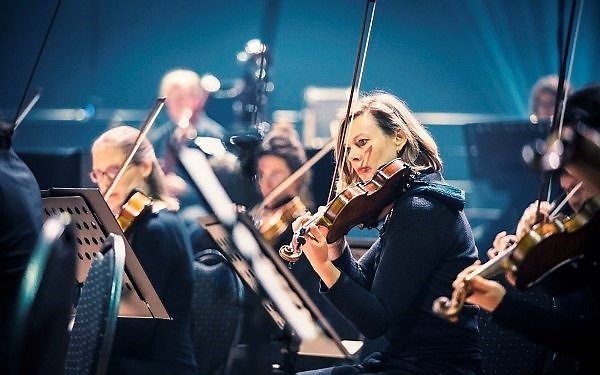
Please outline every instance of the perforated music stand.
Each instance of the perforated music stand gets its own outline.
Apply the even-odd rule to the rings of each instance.
[[[208,204],[215,215],[202,218],[200,222],[206,229],[239,276],[254,292],[267,312],[275,323],[286,335],[288,342],[288,349],[301,354],[338,358],[353,359],[352,355],[345,347],[337,334],[304,290],[274,251],[263,239],[245,214],[236,215],[233,204],[211,169],[203,153],[198,150],[184,148],[179,152],[178,159],[198,191]]]
[[[260,252],[249,257],[236,247],[229,231],[218,220],[213,214],[199,218],[200,224],[205,228],[241,279],[250,287],[259,298],[264,308],[278,327],[284,331],[292,329],[289,320],[304,320],[306,324],[302,330],[309,330],[315,338],[304,340],[299,337],[298,342],[298,354],[326,357],[351,359],[352,355],[342,343],[338,335],[282,261],[277,257],[275,252],[262,238],[256,231],[249,219],[243,215],[239,215],[239,221],[251,234],[259,245]],[[283,312],[273,300],[273,290],[269,288],[268,283],[277,283],[285,294],[284,298],[289,300],[289,310]],[[256,268],[252,264],[256,262],[262,263],[259,268],[262,272],[257,277]],[[302,336],[302,332],[289,333],[292,337]]]
[[[125,237],[110,209],[97,188],[53,188],[48,190],[42,190],[42,197],[45,217],[49,217],[65,212],[70,213],[74,227],[77,249],[76,269],[75,274],[77,283],[81,285],[85,282],[89,269],[94,258],[101,250],[107,236],[111,233]],[[121,302],[119,306],[118,317],[171,319],[155,290],[134,253],[129,243],[125,240],[125,249],[126,253]]]

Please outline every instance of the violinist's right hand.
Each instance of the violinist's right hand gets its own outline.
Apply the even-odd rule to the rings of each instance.
[[[530,204],[525,210],[518,224],[516,234],[517,238],[520,239],[531,230],[534,225],[539,221],[536,214],[537,210],[538,202],[537,200]],[[540,205],[540,213],[542,221],[546,221],[552,208],[550,203],[546,201],[542,201]]]

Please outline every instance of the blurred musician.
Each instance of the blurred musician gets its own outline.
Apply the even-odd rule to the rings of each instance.
[[[144,140],[109,198],[105,196],[111,209],[117,216],[132,191],[138,189],[153,200],[152,211],[147,215],[140,215],[127,232],[127,236],[146,274],[173,320],[169,321],[150,319],[118,319],[114,343],[108,370],[108,374],[196,374],[197,370],[192,348],[190,319],[192,290],[192,256],[188,237],[180,220],[173,211],[177,209],[177,201],[166,193],[164,175],[158,163],[152,146],[148,140]],[[132,149],[139,131],[129,126],[120,126],[106,131],[92,145],[93,168],[89,176],[104,194]]]
[[[580,361],[576,370],[578,374],[599,373],[600,365],[596,357],[596,349],[591,343],[600,336],[600,271],[598,267],[600,253],[594,251],[572,272],[566,272],[563,268],[552,277],[554,283],[572,284],[574,277],[579,284],[583,281],[578,290],[578,305],[582,310],[570,305],[564,306],[567,310],[547,310],[515,298],[511,290],[508,291],[498,282],[484,279],[478,276],[472,279],[471,286],[473,293],[466,301],[478,305],[490,314],[492,319],[507,329],[512,330],[559,353],[574,357]],[[581,122],[595,129],[600,129],[600,84],[576,91],[568,98],[565,113],[565,126],[574,126]],[[562,172],[560,180],[562,188],[570,191],[579,181],[583,181],[582,188],[568,201],[574,211],[578,211],[586,200],[600,193],[600,185],[578,174],[576,166]],[[499,234],[488,254],[493,257],[510,242],[515,240],[531,229],[536,220],[537,201],[525,210],[519,223],[516,237],[506,237],[504,232]],[[459,274],[454,283],[455,288],[462,286],[464,278],[477,266],[470,266]],[[540,211],[544,217],[548,216],[550,206],[548,202],[542,202]],[[506,276],[510,282],[514,278],[509,272]]]
[[[168,72],[163,78],[160,87],[160,95],[167,98],[166,104],[170,121],[157,126],[150,131],[148,138],[152,143],[165,173],[165,188],[168,193],[178,198],[181,208],[178,214],[184,221],[190,232],[198,231],[197,218],[208,213],[208,209],[206,203],[196,190],[193,183],[185,170],[178,162],[178,152],[183,147],[195,148],[205,153],[218,178],[233,199],[243,204],[253,204],[257,198],[253,191],[238,189],[239,185],[247,182],[242,179],[239,172],[239,164],[234,155],[227,151],[222,142],[225,132],[223,127],[207,115],[204,109],[209,93],[203,88],[201,76],[190,70],[179,69]]]

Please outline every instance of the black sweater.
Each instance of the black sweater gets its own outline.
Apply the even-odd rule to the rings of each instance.
[[[0,149],[0,362],[4,349],[10,316],[14,308],[23,273],[33,249],[42,225],[42,203],[38,184],[30,170],[12,149]]]
[[[477,310],[469,307],[462,311],[458,324],[453,324],[432,315],[432,303],[438,296],[450,296],[452,291],[451,283],[459,272],[477,259],[477,252],[469,225],[461,209],[464,202],[446,185],[442,185],[440,174],[434,173],[426,176],[424,180],[436,184],[432,187],[413,188],[395,201],[393,211],[385,225],[383,233],[367,253],[357,262],[347,248],[334,263],[343,273],[329,291],[321,284],[322,291],[343,315],[351,321],[360,332],[370,339],[384,334],[389,343],[386,351],[394,357],[416,357],[422,360],[464,359],[479,362],[481,358],[476,318]]]
[[[173,213],[163,210],[157,213],[139,219],[131,229],[130,241],[133,249],[150,281],[173,320],[139,319],[119,318],[108,372],[110,374],[180,374],[191,375],[197,373],[191,338],[191,333],[192,257],[189,241],[180,219]]]
[[[535,342],[545,346],[553,351],[573,357],[580,361],[578,374],[600,374],[600,362],[598,358],[598,350],[594,343],[600,338],[600,272],[597,266],[581,269],[580,271],[590,274],[591,286],[579,290],[579,295],[583,297],[583,305],[585,311],[576,310],[568,313],[561,311],[546,309],[518,299],[511,292],[507,293],[492,315],[492,319],[504,327],[521,334]]]

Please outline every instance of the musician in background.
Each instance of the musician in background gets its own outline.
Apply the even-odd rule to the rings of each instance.
[[[210,137],[221,139],[225,136],[225,129],[218,123],[207,115],[204,109],[209,93],[203,88],[200,75],[191,70],[177,69],[168,72],[163,76],[160,86],[159,95],[166,98],[166,105],[168,112],[169,122],[158,125],[151,130],[149,138],[155,147],[156,156],[162,159],[166,147],[173,137],[173,133],[177,132],[176,136],[180,142],[191,142],[197,137]]]
[[[431,304],[440,292],[449,292],[456,271],[477,258],[477,252],[471,230],[463,211],[464,193],[446,184],[441,175],[442,164],[435,141],[401,100],[389,93],[377,93],[360,98],[352,107],[353,120],[348,130],[348,157],[341,176],[342,184],[338,190],[351,183],[371,180],[380,166],[398,158],[418,172],[418,178],[406,192],[397,191],[392,204],[384,208],[378,217],[382,224],[379,238],[360,260],[355,260],[343,238],[335,244],[326,245],[327,228],[310,225],[302,250],[321,279],[321,293],[367,338],[385,337],[389,344],[384,351],[374,353],[358,366],[345,366],[311,372],[318,374],[481,374],[481,352],[476,318],[477,310],[473,308],[463,311],[457,326],[441,320],[431,312]],[[293,224],[296,228],[305,223],[308,217],[303,216]]]
[[[190,70],[177,69],[169,72],[163,77],[160,87],[160,95],[166,97],[166,105],[170,121],[153,128],[149,133],[148,138],[152,143],[165,173],[165,186],[168,193],[178,198],[181,209],[178,213],[189,231],[194,237],[199,230],[197,218],[210,212],[207,204],[195,188],[194,184],[186,171],[179,163],[177,154],[182,147],[203,151],[219,180],[233,200],[246,205],[253,204],[257,198],[254,189],[239,189],[240,184],[249,183],[241,176],[239,163],[236,157],[226,149],[222,142],[225,132],[223,127],[207,115],[204,109],[209,94],[202,85],[200,75]]]
[[[265,138],[259,148],[255,169],[257,185],[263,199],[281,183],[295,171],[301,167],[307,160],[305,152],[297,133],[290,125],[278,125],[273,128]],[[276,249],[285,244],[289,244],[292,238],[291,222],[312,206],[312,199],[309,189],[311,178],[311,172],[307,171],[287,188],[279,197],[258,212],[255,219],[260,224],[267,224],[271,217],[278,214],[288,206],[292,216],[287,224],[287,230],[272,241],[271,245]],[[299,215],[293,215],[298,211],[288,204],[294,199],[299,199],[298,206],[306,209],[300,209]]]
[[[559,353],[574,357],[580,361],[577,374],[599,373],[600,368],[595,347],[589,344],[600,336],[600,271],[597,266],[600,256],[596,249],[577,264],[577,268],[571,272],[564,268],[552,275],[553,283],[562,283],[568,285],[575,283],[579,284],[577,291],[580,298],[578,304],[584,310],[568,306],[560,311],[544,309],[513,297],[511,290],[507,291],[500,283],[477,276],[473,278],[470,284],[472,294],[466,301],[478,305],[490,314],[493,320],[505,328],[516,332]],[[600,129],[600,85],[595,85],[575,92],[568,98],[565,113],[565,126],[575,126],[580,121],[596,129]],[[561,184],[564,189],[571,190],[578,181],[583,181],[582,187],[569,202],[575,212],[579,210],[586,200],[600,193],[600,187],[568,167],[561,175]],[[504,249],[509,240],[517,240],[525,233],[530,230],[536,221],[535,217],[537,204],[533,203],[524,213],[519,223],[516,237],[507,239],[500,234],[489,253],[492,257]],[[462,287],[464,278],[478,266],[474,265],[467,268],[458,275],[454,283],[455,288]],[[550,206],[548,202],[543,202],[541,209],[543,217],[548,216]],[[515,278],[509,272],[506,276],[509,282]]]
[[[32,173],[11,147],[13,127],[9,123],[0,122],[0,373],[4,368],[8,332],[13,312],[20,287],[22,277],[42,226],[42,203],[38,184]]]
[[[149,140],[144,139],[110,197],[105,197],[112,211],[117,214],[133,190],[138,189],[153,200],[152,210],[146,215],[139,216],[127,232],[128,239],[146,274],[173,320],[139,319],[118,319],[109,367],[108,374],[197,374],[196,364],[192,348],[191,331],[192,265],[192,258],[189,239],[181,221],[174,212],[177,208],[177,201],[168,195],[165,189],[164,176]],[[90,177],[104,195],[134,145],[140,131],[128,126],[120,126],[106,131],[94,142],[91,150],[93,167]]]
[[[559,80],[557,75],[546,75],[537,80],[530,92],[529,104],[530,110],[530,119],[532,123],[537,123],[541,121],[549,121],[553,115],[555,106]],[[565,92],[569,95],[571,88],[569,83],[565,81]]]

